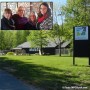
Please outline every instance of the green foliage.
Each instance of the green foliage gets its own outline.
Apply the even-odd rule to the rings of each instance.
[[[1,31],[0,29],[0,50],[3,50],[5,48],[4,41],[4,31]]]
[[[45,31],[41,30],[43,31],[39,30],[41,31],[34,31],[30,32],[29,37],[28,35],[27,40],[31,42],[31,46],[34,47],[41,47],[42,44],[42,47],[47,45],[48,42],[47,37],[47,32],[49,31]]]
[[[7,30],[4,31],[0,30],[0,50],[8,50],[19,45],[19,44],[23,44],[22,43],[27,41],[27,36],[28,36],[30,32],[27,30],[22,30],[18,31],[12,30],[14,31],[10,30],[6,31]]]
[[[14,52],[9,52],[5,55],[14,55]]]
[[[13,36],[13,33],[10,31],[5,31],[4,34],[4,41],[5,49],[8,50],[13,47],[13,38],[12,40]]]
[[[80,26],[84,25],[82,26],[89,25],[90,25],[90,7],[87,6],[87,4],[90,4],[90,1],[88,0],[67,0],[67,4],[63,6],[62,7],[62,12],[64,13],[65,17],[64,21],[65,19],[64,24],[64,32],[65,30],[64,35],[66,39],[71,39],[73,42],[73,27],[76,26]],[[71,48],[73,48],[73,44],[71,44]]]
[[[38,47],[40,50],[39,54],[42,55],[43,54],[42,47],[47,46],[48,42],[49,39],[47,38],[48,32],[49,31],[41,30],[39,31],[34,31],[30,32],[29,36],[27,38],[28,41],[30,41],[31,47]]]
[[[90,25],[89,21],[90,19],[89,15],[90,13],[90,8],[86,6],[87,2],[86,0],[67,0],[67,5],[62,7],[62,9],[65,15],[65,21],[73,27],[73,26],[80,25],[78,26],[83,25]]]
[[[53,30],[51,31],[49,31],[48,36],[48,38],[51,38],[49,39],[58,45],[60,42],[60,41],[64,41],[72,39],[71,38],[71,34],[72,36],[71,32],[72,33],[70,29],[67,29],[69,28],[61,25],[55,24],[54,23]],[[65,24],[64,23],[64,25],[65,25]]]

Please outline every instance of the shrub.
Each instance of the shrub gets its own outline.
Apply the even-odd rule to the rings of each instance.
[[[15,53],[13,52],[9,52],[5,55],[15,55]]]

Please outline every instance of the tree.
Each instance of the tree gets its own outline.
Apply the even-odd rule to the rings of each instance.
[[[5,48],[3,49],[10,50],[13,46],[13,40],[12,35],[13,37],[12,33],[13,35],[12,31],[5,31],[4,34],[4,42]]]
[[[5,48],[4,41],[4,31],[0,30],[0,50],[3,50]]]
[[[19,31],[15,31],[14,34],[14,38],[13,36],[14,40],[14,44],[12,45],[16,46],[23,43],[27,41],[27,37],[29,34],[30,33],[29,30],[21,30]]]
[[[23,30],[22,33],[21,37],[22,41],[21,40],[22,43],[27,41],[27,36],[29,35],[30,31],[28,30]]]
[[[67,0],[67,4],[64,6],[62,6],[62,12],[64,13],[65,17],[64,25],[65,35],[66,40],[67,39],[71,39],[72,41],[73,42],[73,27],[75,26],[79,26],[82,25],[80,26],[84,25],[82,26],[89,25],[90,25],[90,7],[87,7],[87,3],[88,4],[90,5],[90,1],[88,0]],[[73,47],[73,43],[71,44],[71,48],[73,48],[72,45]]]
[[[28,35],[27,40],[31,42],[31,46],[33,47],[37,47],[40,48],[41,54],[42,56],[43,50],[42,52],[42,47],[46,46],[48,42],[47,37],[47,31],[39,30],[41,31],[34,31],[30,32],[29,37]]]
[[[61,57],[61,34],[60,36],[61,32],[60,33],[61,30],[58,24],[58,15],[60,12],[59,8],[61,8],[55,3],[54,2],[53,15],[53,20],[54,24],[53,29],[54,30],[50,31],[48,37],[49,35],[48,39],[49,37],[54,43],[55,41],[56,45],[59,45],[59,54]],[[57,41],[58,41],[58,42],[57,43]]]
[[[1,45],[0,43],[0,49],[3,50],[10,50],[13,46],[13,32],[11,31],[0,31],[0,41]]]
[[[1,29],[0,34],[0,50],[10,50],[12,48],[17,46],[22,43],[27,41],[27,36],[29,35],[29,31],[24,30],[26,31],[11,31],[13,30],[3,31]]]
[[[89,15],[90,9],[90,7],[88,11],[88,8],[86,6],[86,0],[67,0],[67,5],[62,7],[62,9],[65,15],[65,21],[73,27],[73,26],[80,25],[78,26],[83,25],[90,25],[89,21],[90,19]]]

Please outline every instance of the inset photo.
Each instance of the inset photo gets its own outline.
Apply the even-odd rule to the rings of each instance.
[[[53,2],[1,2],[1,30],[52,30],[53,28]]]

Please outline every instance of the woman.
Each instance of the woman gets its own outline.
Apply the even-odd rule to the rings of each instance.
[[[25,25],[25,29],[28,30],[36,30],[36,17],[35,12],[32,11],[32,13],[31,11],[28,19],[28,23]]]
[[[15,22],[16,30],[24,30],[25,29],[25,25],[28,21],[29,20],[25,17],[24,16],[25,12],[25,8],[21,6],[19,8],[18,6],[17,14],[14,14],[12,17]]]
[[[39,11],[37,23],[37,29],[44,30],[42,29],[47,30],[53,29],[52,28],[53,23],[52,25],[52,23],[51,10],[46,2],[44,2],[40,5],[39,10]]]
[[[1,20],[1,30],[14,30],[15,28],[13,19],[11,18],[12,14],[12,13],[11,9],[7,8],[4,10],[3,18]]]

